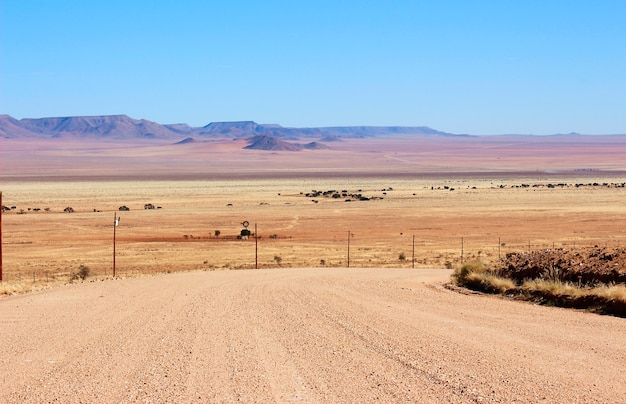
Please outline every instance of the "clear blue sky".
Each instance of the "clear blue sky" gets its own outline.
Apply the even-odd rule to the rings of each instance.
[[[198,127],[213,121],[251,120],[295,127],[365,125],[425,125],[448,132],[483,135],[509,133],[626,133],[626,0],[544,0],[456,1],[398,0],[224,1],[110,0],[104,1],[0,0],[0,112],[19,119],[58,116],[125,114],[162,123],[186,123]]]

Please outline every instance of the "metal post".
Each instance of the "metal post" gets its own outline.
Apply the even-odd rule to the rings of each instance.
[[[461,265],[463,262],[464,246],[464,240],[462,236],[461,241]]]
[[[349,269],[350,265],[350,231],[348,231],[347,249],[347,266]]]

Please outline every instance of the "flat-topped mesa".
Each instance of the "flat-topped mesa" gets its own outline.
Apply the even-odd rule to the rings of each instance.
[[[146,139],[164,139],[177,141],[193,135],[203,138],[241,139],[263,134],[284,140],[299,140],[305,138],[329,139],[375,137],[382,136],[469,136],[467,135],[456,135],[440,131],[424,126],[413,127],[399,126],[359,126],[304,128],[284,127],[278,124],[259,124],[253,121],[212,122],[202,127],[193,127],[184,123],[162,125],[145,119],[138,120],[125,115],[86,116],[13,119],[10,115],[0,115],[0,136],[6,138],[30,137],[35,138],[60,138],[65,137],[95,139],[103,138],[119,140]]]

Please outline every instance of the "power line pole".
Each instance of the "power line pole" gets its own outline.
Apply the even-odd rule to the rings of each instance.
[[[113,248],[113,276],[115,279],[116,275],[116,229],[119,224],[120,217],[119,219],[115,211],[114,216],[114,227]]]
[[[349,269],[350,265],[350,231],[348,231],[347,249],[347,266]]]

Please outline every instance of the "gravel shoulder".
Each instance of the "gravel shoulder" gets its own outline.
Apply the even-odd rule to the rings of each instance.
[[[626,319],[529,304],[491,296],[458,293],[442,287],[451,274],[446,270],[316,268],[191,272],[71,285],[29,294],[0,298],[0,402],[211,402],[220,401],[271,402],[301,401],[310,402],[622,402],[626,396]]]

